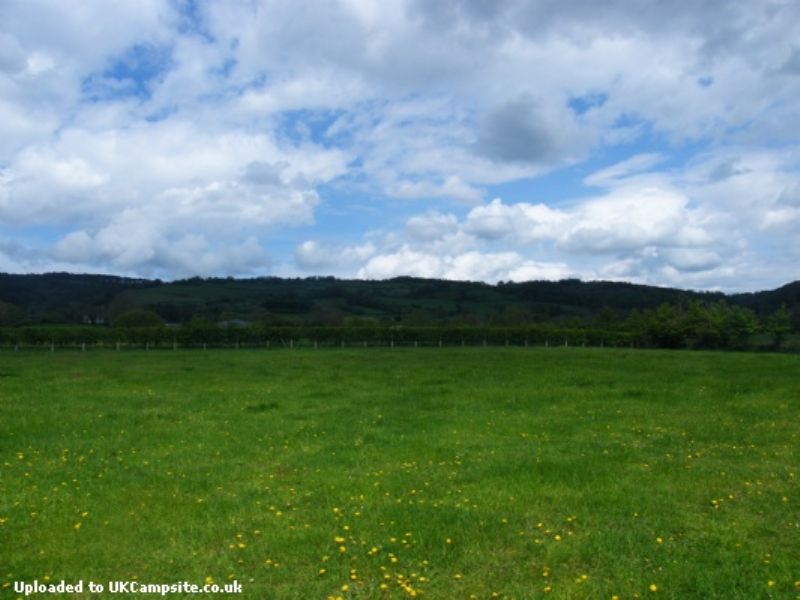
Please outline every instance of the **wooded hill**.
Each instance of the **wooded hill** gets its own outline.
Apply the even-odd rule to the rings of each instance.
[[[400,325],[413,326],[453,325],[460,326],[512,326],[554,323],[570,327],[580,327],[604,320],[627,319],[633,311],[654,309],[662,305],[683,306],[693,302],[709,305],[721,302],[752,310],[759,319],[765,319],[784,306],[788,309],[794,330],[800,329],[800,280],[771,291],[729,295],[615,282],[584,282],[573,280],[491,284],[401,277],[382,281],[340,280],[329,277],[294,279],[267,277],[248,279],[218,278],[194,278],[169,282],[102,275],[51,273],[43,274],[0,274],[0,325],[75,324],[113,324],[131,311],[150,311],[168,323],[187,323],[194,318],[225,324],[344,326]]]

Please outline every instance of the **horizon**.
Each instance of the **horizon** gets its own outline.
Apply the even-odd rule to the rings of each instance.
[[[420,0],[328,0],[310,9],[285,0],[239,4],[185,0],[124,0],[111,10],[99,0],[80,3],[11,0],[0,5],[0,271],[19,274],[65,272],[175,281],[192,277],[329,277],[377,281],[402,276],[455,281],[610,281],[698,291],[741,293],[772,290],[800,279],[800,44],[800,4],[734,2],[718,5],[648,1],[632,12],[625,2],[556,4],[515,0],[489,4],[465,0],[429,4]]]
[[[450,279],[409,275],[398,275],[382,278],[368,278],[312,274],[289,276],[282,276],[269,274],[248,276],[214,275],[190,275],[185,277],[170,279],[129,276],[110,273],[85,273],[58,271],[17,273],[0,272],[0,276],[45,276],[49,275],[106,277],[172,284],[195,279],[229,281],[246,281],[264,279],[307,280],[332,279],[336,281],[381,282],[407,278],[424,281],[430,281],[460,284],[478,284],[496,287],[500,285],[535,283],[550,283],[577,282],[583,284],[594,284],[601,283],[653,287],[699,294],[722,294],[726,296],[771,292],[800,282],[800,280],[789,281],[770,288],[748,291],[725,291],[717,289],[702,289],[641,283],[630,281],[597,279],[587,280],[577,278],[547,279],[537,279],[517,281],[512,280],[491,282],[478,280]]]

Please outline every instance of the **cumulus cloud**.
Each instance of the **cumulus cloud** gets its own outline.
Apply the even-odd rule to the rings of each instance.
[[[371,257],[376,251],[375,246],[369,242],[360,245],[339,247],[326,246],[314,240],[307,240],[296,246],[294,256],[295,264],[302,270],[315,272],[319,274],[334,272],[340,275],[348,269],[360,264]]]
[[[544,263],[525,259],[515,252],[479,252],[475,251],[454,255],[443,255],[414,249],[408,246],[404,246],[394,252],[375,255],[358,272],[358,277],[370,279],[380,279],[406,275],[427,278],[441,278],[455,280],[466,280],[496,282],[502,280],[560,279],[569,276],[570,270],[564,263]]]
[[[447,235],[456,231],[458,224],[458,220],[456,216],[452,214],[444,214],[434,211],[421,215],[416,215],[412,217],[407,221],[405,229],[407,233],[412,239],[420,241],[429,242],[440,240]]]
[[[580,130],[567,107],[547,105],[528,96],[524,96],[509,101],[489,111],[479,124],[475,152],[497,162],[526,163],[549,165],[570,159],[588,150],[587,135]]]
[[[111,10],[99,0],[75,4],[10,0],[0,4],[0,218],[5,238],[37,254],[5,253],[9,262],[173,275],[195,268],[222,273],[257,270],[268,263],[337,270],[324,255],[338,255],[345,271],[394,272],[398,255],[418,272],[480,275],[470,253],[491,257],[485,276],[572,271],[593,274],[626,272],[653,282],[675,282],[683,272],[694,283],[726,285],[732,278],[722,265],[753,274],[759,259],[770,263],[774,281],[791,276],[792,232],[800,219],[795,182],[798,174],[800,4],[734,1],[723,4],[643,1],[632,11],[628,2],[550,2],[454,0],[450,2],[331,0],[308,12],[289,0],[186,3],[163,0],[122,0]],[[343,233],[324,220],[355,201],[372,206],[374,216]],[[393,230],[394,240],[375,243],[374,253],[350,253],[369,230]],[[548,193],[535,183],[543,175],[571,180],[585,189]],[[284,256],[272,240],[277,228],[297,251]],[[48,244],[31,233],[43,226],[54,232]],[[409,219],[408,200],[425,204]],[[304,242],[331,240],[316,248]]]

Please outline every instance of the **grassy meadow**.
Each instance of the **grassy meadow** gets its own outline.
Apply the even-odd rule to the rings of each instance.
[[[0,598],[14,598],[13,581],[129,580],[155,583],[240,581],[245,599],[532,598],[794,598],[800,596],[800,355],[786,355],[563,348],[385,348],[381,349],[33,352],[2,352],[0,362]]]

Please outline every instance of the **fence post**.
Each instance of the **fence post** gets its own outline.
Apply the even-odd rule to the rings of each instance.
[[[527,336],[524,341],[524,347],[528,348],[527,347],[529,346],[529,342]]]
[[[203,350],[207,350],[207,344],[205,341],[203,344]]]
[[[84,352],[86,351],[86,343],[84,342],[82,342],[81,347],[81,351]]]
[[[565,337],[564,344],[565,347],[568,347],[568,339],[569,338]]]
[[[442,340],[443,339],[439,338],[438,343],[439,348],[442,348]]]
[[[118,341],[116,341],[116,350],[119,351],[120,349],[120,342]]]
[[[366,348],[367,348],[368,344],[366,340],[363,340],[363,347]]]
[[[318,349],[318,343],[316,339],[314,341],[314,349]]]
[[[293,339],[290,339],[290,349],[293,349],[294,346]]]
[[[146,342],[146,345],[145,350],[148,351],[149,351],[150,342]]]
[[[55,348],[53,339],[52,341],[51,339],[50,350],[52,352],[54,352],[54,348]]]
[[[545,347],[548,348],[549,346],[549,340],[546,340],[545,343]]]
[[[173,338],[173,351],[176,351],[177,349],[177,345],[176,338]]]

